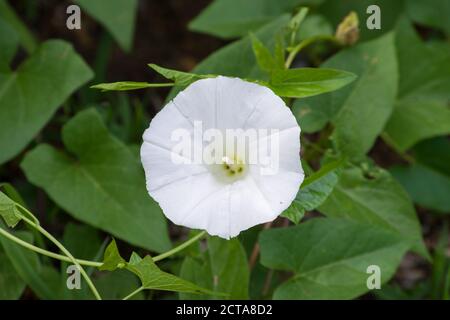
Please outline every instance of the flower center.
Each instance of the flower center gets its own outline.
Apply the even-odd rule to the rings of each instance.
[[[222,166],[225,171],[226,175],[230,176],[231,177],[235,176],[242,175],[245,168],[245,165],[243,161],[237,157],[231,158],[227,157],[223,157],[222,162],[223,162]]]
[[[235,156],[226,156],[222,157],[221,163],[214,165],[213,171],[214,171],[216,177],[224,182],[229,183],[233,182],[245,176],[247,172],[247,166],[243,160],[239,156],[233,155]]]

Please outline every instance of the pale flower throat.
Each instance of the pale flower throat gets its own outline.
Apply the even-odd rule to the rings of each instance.
[[[246,175],[248,171],[248,167],[244,160],[236,155],[226,156],[222,157],[221,163],[212,165],[211,169],[215,176],[221,181],[225,183],[231,183],[242,178]]]

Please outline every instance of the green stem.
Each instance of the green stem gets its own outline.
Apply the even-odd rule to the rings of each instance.
[[[97,300],[102,300],[97,290],[89,277],[83,268],[67,249],[55,238],[43,228],[38,224],[33,221],[22,215],[21,214],[21,218],[32,227],[38,231],[57,246],[70,260],[77,268],[80,272],[93,293]],[[25,208],[19,207],[32,217],[33,215]]]
[[[415,162],[415,159],[410,155],[404,152],[399,149],[394,141],[386,132],[382,132],[380,135],[381,137],[387,145],[393,149],[403,160],[410,164]]]
[[[46,250],[31,244],[21,239],[6,231],[2,228],[0,228],[0,234],[16,243],[30,250],[48,257],[56,259],[67,262],[71,262],[73,261],[69,258],[63,255],[57,254]],[[103,264],[101,263],[77,259],[76,259],[79,264],[82,265],[98,267],[99,266]]]
[[[309,9],[308,7],[302,7],[293,19],[296,20],[296,24],[292,33],[291,34],[290,44],[291,46],[294,45],[294,44],[296,37],[297,32],[300,26],[306,17],[308,13]],[[293,21],[292,19],[291,22]]]
[[[319,35],[321,36],[316,36],[309,38],[306,39],[300,42],[299,44],[292,48],[286,60],[285,65],[285,69],[289,69],[291,65],[295,58],[301,50],[313,43],[319,41],[329,41],[336,42],[335,38],[333,36],[325,35]]]
[[[203,231],[198,234],[185,242],[174,248],[160,255],[153,257],[153,261],[157,262],[158,261],[162,260],[182,250],[189,246],[193,243],[200,239],[204,236],[206,235],[206,231]]]
[[[140,287],[128,295],[124,298],[122,299],[124,300],[128,300],[134,296],[135,295],[144,290],[145,288],[141,286],[142,287]]]
[[[32,219],[34,224],[39,225],[40,225],[40,223],[36,216],[33,214],[23,206],[20,204],[16,202],[15,205],[24,212]]]
[[[38,247],[27,242],[0,228],[0,234],[22,246],[30,250],[49,257],[55,259],[66,262],[73,262],[73,260],[68,257],[64,255],[57,254],[47,250]],[[153,261],[157,262],[166,258],[173,254],[177,253],[193,243],[203,237],[206,233],[205,230],[194,237],[183,243],[177,247],[165,253],[153,257]],[[92,261],[80,259],[75,259],[78,263],[78,264],[91,267],[100,267],[104,263],[100,262]]]
[[[163,87],[171,87],[175,86],[175,83],[149,83],[149,88],[154,87],[158,87],[156,88]]]

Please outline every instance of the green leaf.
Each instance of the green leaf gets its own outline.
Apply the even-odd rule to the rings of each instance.
[[[427,295],[429,291],[429,283],[425,282],[419,282],[416,286],[411,289],[406,289],[406,290],[396,283],[390,284],[385,284],[381,289],[374,292],[375,296],[376,296],[377,300],[423,300],[427,299]]]
[[[126,296],[140,287],[140,282],[138,278],[133,274],[125,270],[116,270],[115,272],[103,274],[99,275],[98,278],[93,279],[94,283],[103,299],[106,300],[121,300]],[[133,296],[130,300],[139,300],[144,299],[144,294],[141,292]]]
[[[302,98],[321,94],[339,89],[354,81],[356,77],[354,73],[332,69],[302,68],[297,68],[299,69],[275,70],[274,69],[271,75],[271,80],[268,86],[278,95],[283,97]]]
[[[113,271],[119,268],[119,269],[125,267],[126,265],[126,260],[121,257],[117,247],[117,245],[114,239],[113,239],[106,249],[104,255],[103,262],[102,266],[99,267],[99,270]]]
[[[342,165],[342,161],[336,161],[324,165],[321,169],[305,179],[292,204],[282,215],[296,224],[298,224],[304,215],[306,211],[310,211],[315,209],[321,205],[326,200],[333,190],[338,181],[337,169]]]
[[[361,46],[347,56],[347,58],[355,57],[352,68],[358,69],[360,79],[356,82],[343,103],[333,123],[336,128],[332,137],[338,149],[348,156],[358,157],[366,153],[370,149],[381,132],[392,111],[397,88],[397,68],[392,33],[370,43]],[[359,64],[364,63],[362,70]],[[340,58],[346,57],[345,52]]]
[[[213,277],[210,264],[203,261],[203,259],[196,259],[192,257],[188,256],[184,259],[181,267],[180,276],[181,278],[186,279],[202,287],[213,289]],[[188,293],[179,293],[179,300],[204,300],[211,299],[211,297],[207,295],[203,295]]]
[[[282,68],[283,66],[278,63],[272,55],[272,54],[268,48],[252,33],[250,36],[252,43],[253,52],[260,68],[264,71],[269,72],[277,68]]]
[[[26,155],[21,166],[29,181],[45,190],[58,205],[76,218],[100,229],[111,233],[115,236],[135,245],[159,252],[167,251],[170,247],[166,222],[158,206],[149,196],[145,188],[145,178],[140,162],[128,147],[110,134],[96,111],[91,108],[80,113],[64,126],[62,133],[64,144],[72,156],[59,151],[48,145],[40,145]]]
[[[245,251],[238,239],[224,240],[217,237],[210,237],[208,240],[208,252],[203,254],[201,259],[194,259],[190,257],[186,257],[181,268],[180,276],[211,290],[225,293],[228,299],[248,299],[249,275],[250,275],[249,268]],[[180,299],[204,299],[211,298],[215,295],[214,293],[207,296],[195,296],[191,294],[180,294]]]
[[[128,263],[121,256],[118,250],[115,240],[112,241],[105,250],[103,264],[99,269],[102,270],[112,271],[124,268],[138,276],[144,289],[150,289],[170,291],[196,293],[194,294],[205,293],[211,293],[211,291],[202,288],[192,283],[160,270],[156,265],[150,256],[146,256],[142,259],[137,253],[133,252]]]
[[[296,42],[299,43],[303,40],[314,37],[320,36],[333,35],[334,30],[330,23],[326,18],[321,15],[317,14],[309,14],[302,23],[301,27],[296,35]]]
[[[9,72],[10,70],[9,65],[15,54],[18,47],[19,41],[18,36],[12,27],[0,18],[0,72]]]
[[[305,97],[320,94],[338,89],[346,85],[355,79],[355,75],[348,72],[330,69],[303,68],[299,69],[280,69],[275,59],[267,48],[252,34],[253,49],[261,69],[271,74],[271,79],[270,83],[253,79],[248,79],[248,81],[253,81],[270,88],[278,95],[284,97]],[[214,75],[201,75],[192,73],[188,73],[162,68],[155,65],[148,65],[167,78],[174,81],[176,85],[185,86],[197,80],[216,76]]]
[[[38,223],[37,218],[25,210],[21,210],[21,206],[26,208],[26,205],[23,199],[17,191],[11,184],[7,183],[0,183],[0,190],[3,189],[4,193],[0,192],[0,212],[1,210],[0,216],[3,216],[5,221],[9,227],[15,227],[18,222],[22,219],[24,215]],[[39,234],[36,230],[34,234]]]
[[[448,285],[450,280],[447,278],[450,274],[450,259],[447,254],[448,245],[449,241],[449,228],[448,223],[446,220],[443,224],[433,252],[433,261],[431,281],[431,291],[430,295],[431,299],[436,299],[448,300],[450,294]]]
[[[31,140],[48,121],[57,109],[75,90],[93,76],[89,68],[75,52],[72,46],[62,41],[51,40],[42,44],[36,52],[13,73],[0,73],[0,150],[0,164],[16,156]]]
[[[303,218],[306,212],[306,210],[297,203],[292,203],[286,210],[282,212],[281,216],[286,218],[288,219],[295,224],[298,224]]]
[[[268,80],[266,74],[258,67],[253,51],[250,37],[246,37],[222,48],[210,55],[193,69],[191,73],[202,74],[219,74],[225,76],[238,77],[243,79],[248,78],[264,80]],[[275,46],[277,35],[286,27],[289,21],[289,15],[284,15],[255,32],[255,36],[268,48],[271,49]],[[174,87],[166,99],[167,101],[173,98],[182,88]]]
[[[95,89],[99,89],[103,91],[103,92],[108,91],[126,91],[142,89],[150,88],[155,87],[166,87],[174,85],[170,83],[153,83],[141,82],[125,81],[121,81],[123,82],[103,83],[97,84],[90,87],[90,88]]]
[[[24,282],[28,284],[37,296],[42,299],[58,299],[58,295],[54,288],[46,279],[51,275],[56,276],[56,271],[52,268],[41,263],[37,254],[3,237],[0,237],[0,242],[6,254],[17,273]],[[28,232],[14,232],[14,235],[29,243],[33,242],[32,234]]]
[[[199,293],[214,294],[214,293],[206,289],[204,289],[190,282],[163,271],[158,268],[150,256],[147,256],[142,259],[138,259],[135,254],[133,259],[128,263],[126,268],[138,276],[141,281],[142,285],[145,289],[149,289],[181,292],[194,293],[201,294]]]
[[[322,129],[330,120],[335,128],[332,137],[338,149],[348,156],[357,158],[365,154],[372,146],[376,138],[382,131],[392,111],[396,95],[397,81],[397,66],[392,33],[378,39],[364,43],[340,52],[324,63],[321,67],[328,68],[334,68],[355,73],[359,77],[352,84],[340,90],[319,96],[295,101],[293,110],[304,132],[313,132]]]
[[[450,2],[446,0],[431,0],[427,1],[415,0],[407,0],[406,3],[406,9],[410,18],[414,21],[420,24],[440,29],[450,35],[450,21],[448,17],[450,16]]]
[[[298,99],[294,101],[292,108],[293,113],[300,125],[302,132],[309,133],[313,133],[322,130],[338,111],[338,106],[336,106],[331,102],[333,101],[332,94],[325,94],[303,99]]]
[[[130,51],[132,46],[135,23],[138,1],[136,0],[98,0],[94,1],[88,0],[76,0],[77,3],[90,15],[96,19],[110,32],[119,44],[125,51]]]
[[[414,158],[419,162],[424,165],[428,166],[434,170],[439,171],[448,176],[450,176],[450,142],[447,137],[439,137],[428,140],[419,143],[412,149]]]
[[[450,213],[450,200],[448,196],[450,193],[450,177],[442,174],[420,164],[414,164],[410,166],[395,166],[390,169],[391,174],[403,185],[403,187],[407,190],[414,202],[424,207],[434,209],[446,213]]]
[[[22,206],[26,207],[26,204],[24,200],[19,193],[14,187],[14,186],[9,183],[0,183],[0,190],[3,190],[5,195],[11,199],[14,202]]]
[[[87,225],[77,224],[71,222],[66,225],[64,229],[63,242],[64,246],[70,251],[73,256],[79,259],[83,259],[90,260],[95,258],[98,254],[99,250],[102,246],[102,242],[98,230]]]
[[[450,193],[450,143],[446,137],[443,137],[429,141],[425,141],[414,148],[413,153],[418,162],[408,166],[396,166],[391,168],[390,171],[393,175],[403,186],[407,190],[413,201],[423,207],[446,213],[450,213],[450,200],[448,196]]]
[[[24,290],[26,285],[25,283],[16,272],[14,267],[5,253],[0,243],[0,289],[0,300],[14,300],[19,299],[22,294]]]
[[[197,80],[213,77],[217,75],[202,75],[191,73],[183,72],[167,68],[161,67],[155,64],[149,64],[148,66],[161,75],[166,78],[170,80],[174,81],[175,85],[180,86],[186,86]]]
[[[274,294],[274,299],[350,299],[358,297],[368,291],[367,284],[368,277],[367,268],[372,265],[380,266],[381,273],[381,282],[386,283],[393,275],[405,252],[408,248],[408,244],[404,242],[396,235],[379,228],[345,219],[317,218],[293,227],[268,230],[262,232],[260,237],[261,255],[261,262],[265,267],[281,270],[286,270],[294,272],[294,276],[277,288]]]
[[[143,260],[142,259],[136,252],[132,252],[131,257],[130,255],[129,263],[132,264],[136,264]]]
[[[249,274],[250,274],[247,257],[244,249],[238,239],[226,240],[216,237],[212,237],[208,239],[208,246],[214,286],[215,291],[223,292],[228,294],[230,299],[248,299]]]
[[[13,38],[17,36],[20,40],[21,44],[25,49],[29,53],[34,52],[37,46],[37,42],[33,35],[27,27],[6,0],[0,0],[0,17],[3,21],[9,25],[13,32],[8,34],[6,38]],[[2,41],[11,41],[11,39],[7,40],[2,39]],[[3,31],[7,32],[10,30],[5,30]]]
[[[289,31],[291,32],[292,36],[291,40],[295,40],[295,38],[296,34],[300,27],[300,26],[305,19],[309,11],[310,10],[306,7],[302,7],[291,19],[288,25]]]
[[[284,38],[282,34],[277,34],[275,37],[274,53],[274,57],[275,65],[281,67],[279,68],[284,68],[284,66],[286,58],[286,47]],[[265,46],[262,42],[261,43]]]
[[[70,222],[65,225],[62,243],[71,254],[78,259],[82,259],[94,261],[99,261],[101,258],[105,248],[105,244],[102,243],[100,236],[100,232],[96,229],[87,225]],[[74,263],[66,262],[62,262],[60,267],[61,273],[54,278],[50,273],[46,281],[52,282],[58,293],[58,299],[73,300],[81,300],[94,299],[94,298],[86,282],[82,279],[80,290],[69,290],[66,283],[68,278],[67,268]],[[91,279],[97,287],[97,277],[103,278],[101,273],[97,272]],[[86,267],[85,270],[89,275],[93,273],[94,269],[93,267]],[[107,298],[99,291],[103,299]]]
[[[189,28],[194,31],[206,33],[223,38],[234,38],[246,35],[251,31],[254,31],[267,24],[283,14],[291,11],[300,5],[317,4],[323,0],[280,0],[276,1],[270,0],[248,0],[244,1],[238,0],[216,0],[205,9],[189,24]]]
[[[420,39],[409,22],[403,18],[398,25],[396,32],[396,42],[400,76],[399,92],[393,113],[385,129],[389,139],[398,150],[403,151],[409,148],[419,141],[428,138],[441,135],[446,135],[450,133],[450,111],[448,104],[450,97],[450,56],[448,52],[444,55],[440,52],[426,46]]]
[[[220,74],[226,76],[234,76],[242,78],[264,79],[264,76],[258,66],[253,52],[251,40],[249,36],[237,41],[236,41],[220,49],[209,56],[194,68],[193,72],[200,74]],[[289,21],[289,15],[283,15],[255,32],[255,36],[270,50],[274,47],[276,35],[283,31]]]
[[[0,190],[0,215],[3,219],[7,225],[9,227],[13,228],[19,223],[22,218],[20,212],[15,203],[15,202],[8,197],[2,192]]]
[[[341,172],[338,183],[331,194],[319,209],[319,211],[330,217],[345,218],[370,224],[376,226],[382,227],[390,231],[396,232],[413,245],[413,249],[427,258],[428,254],[422,239],[420,223],[417,218],[414,208],[408,195],[398,182],[386,171],[380,168],[376,169],[372,172],[368,173],[363,172],[360,168],[349,168]]]

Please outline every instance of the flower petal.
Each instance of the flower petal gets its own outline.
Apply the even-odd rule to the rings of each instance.
[[[197,229],[203,229],[212,235],[216,235],[228,239],[255,225],[273,220],[292,203],[304,176],[300,163],[300,129],[292,113],[285,103],[268,88],[236,78],[218,77],[196,81],[180,93],[154,117],[143,137],[144,141],[141,148],[141,157],[146,176],[148,193],[158,202],[166,216],[174,223]],[[203,164],[192,164],[194,155],[181,153],[173,149],[179,142],[171,139],[174,131],[181,129],[193,135],[195,121],[201,121],[203,131],[211,128],[223,130],[230,129],[277,129],[278,132],[269,131],[267,137],[260,137],[250,142],[250,149],[255,151],[258,156],[279,155],[267,164],[251,164],[247,166],[248,172],[239,179],[229,182],[217,178],[210,166]],[[263,174],[264,169],[268,168],[277,169],[271,174]],[[276,148],[268,142],[276,138],[278,143]],[[187,158],[191,163],[180,163]],[[206,142],[198,141],[201,145]]]

